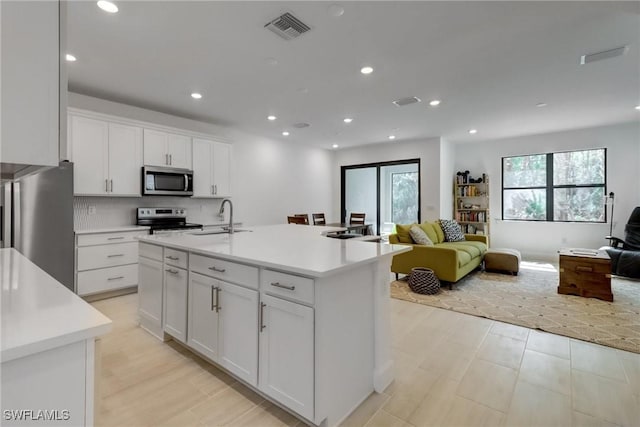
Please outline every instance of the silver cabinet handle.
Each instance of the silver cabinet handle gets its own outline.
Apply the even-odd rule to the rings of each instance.
[[[220,292],[221,288],[220,287],[216,287],[216,312],[219,312],[221,308],[220,303]]]
[[[207,269],[218,272],[223,273],[227,270],[223,268],[221,269],[214,266],[215,267],[210,267]]]
[[[264,325],[264,308],[266,305],[265,303],[261,303],[260,310],[260,332],[262,332],[266,327],[266,325]]]
[[[124,278],[124,276],[118,276],[116,277],[111,277],[107,279],[108,281],[119,280]]]
[[[184,184],[184,191],[187,191],[188,189],[188,175],[186,174],[184,174],[185,183]]]
[[[109,258],[120,257],[124,256],[124,254],[113,254],[106,256]]]
[[[172,165],[172,154],[169,154],[169,165]]]
[[[118,237],[112,237],[106,239],[108,240],[120,240],[124,239],[124,236],[120,236]]]
[[[214,187],[215,186],[211,185],[211,193],[212,195],[215,194],[214,191]]]
[[[214,194],[218,195],[217,194],[217,184],[215,184],[214,187]]]
[[[166,258],[172,260],[176,261],[179,260],[179,257],[174,257],[169,255],[167,256],[166,257]]]
[[[166,272],[177,275],[180,272],[177,270],[169,269],[165,269]]]
[[[168,165],[169,165],[169,155],[167,154],[165,154],[165,164]]]
[[[278,282],[273,282],[269,285],[276,287],[285,289],[290,290],[295,290],[295,286],[294,285],[288,286],[290,285],[285,285],[281,284]]]
[[[113,192],[113,181],[114,180],[110,179],[110,192]]]
[[[214,293],[216,288],[215,286],[211,286],[211,310],[212,312],[215,308],[214,297]]]
[[[108,186],[108,179],[105,179],[105,192],[108,192],[109,191]]]

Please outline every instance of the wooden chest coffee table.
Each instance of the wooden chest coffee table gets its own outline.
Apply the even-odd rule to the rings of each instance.
[[[611,267],[610,258],[606,251],[602,250],[580,249],[563,249],[559,251],[559,257],[560,277],[558,289],[558,294],[566,294],[597,298],[608,301],[613,301],[613,295],[611,291]]]

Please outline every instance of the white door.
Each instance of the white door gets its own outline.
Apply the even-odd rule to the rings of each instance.
[[[258,328],[262,329],[260,334],[259,389],[285,406],[309,419],[314,418],[314,310],[309,307],[262,294],[261,299],[262,322]]]
[[[168,134],[164,132],[148,129],[144,129],[143,137],[144,141],[144,165],[159,166],[169,166],[169,158],[167,150],[167,144]]]
[[[176,339],[182,342],[186,342],[187,338],[187,305],[188,271],[183,269],[165,265],[164,270],[164,305],[163,330]]]
[[[138,127],[109,123],[109,190],[113,195],[124,196],[141,196],[142,143],[142,129]]]
[[[217,361],[218,347],[218,314],[216,310],[216,300],[219,295],[219,281],[196,273],[190,272],[188,297],[189,301],[188,312],[188,317],[187,344],[200,353],[212,360]]]
[[[219,282],[220,290],[218,305],[219,311],[219,363],[224,367],[251,385],[257,386],[258,376],[258,292],[225,282]]]
[[[213,145],[213,175],[214,195],[217,197],[227,197],[231,195],[231,145],[228,144],[215,142]]]
[[[193,197],[213,197],[212,170],[212,141],[193,138],[193,143]]]
[[[108,189],[108,122],[71,115],[70,124],[70,135],[72,154],[71,158],[74,163],[74,195],[102,195],[107,193]]]
[[[162,325],[162,312],[163,306],[162,302],[163,284],[163,271],[162,262],[140,257],[139,260],[139,279],[138,284],[139,314],[148,328],[157,335],[161,335]]]
[[[167,141],[167,151],[169,155],[169,166],[176,168],[192,169],[191,138],[186,136],[173,134],[168,134]]]

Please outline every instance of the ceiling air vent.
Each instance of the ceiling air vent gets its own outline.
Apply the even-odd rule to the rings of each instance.
[[[296,123],[292,125],[295,129],[296,128],[300,129],[309,127],[310,125],[309,123],[301,122],[300,123]]]
[[[580,64],[583,65],[600,60],[608,59],[626,54],[628,49],[628,45],[604,51],[583,55],[581,57]]]
[[[397,106],[403,106],[421,102],[420,98],[414,97],[407,97],[405,98],[399,99],[392,102]]]
[[[310,30],[310,27],[291,14],[287,12],[268,23],[264,26],[285,40],[291,40]]]

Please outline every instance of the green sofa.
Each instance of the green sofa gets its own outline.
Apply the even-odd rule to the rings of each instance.
[[[424,267],[432,269],[440,280],[451,283],[455,283],[479,266],[488,247],[488,239],[486,235],[465,234],[465,241],[453,242],[445,242],[444,234],[438,222],[431,223],[427,222],[419,225],[435,245],[430,246],[415,244],[409,233],[409,228],[415,224],[404,225],[396,224],[396,233],[389,236],[389,244],[404,244],[413,246],[413,250],[394,256],[392,261],[391,270],[398,277],[398,273],[409,274],[414,267]]]

